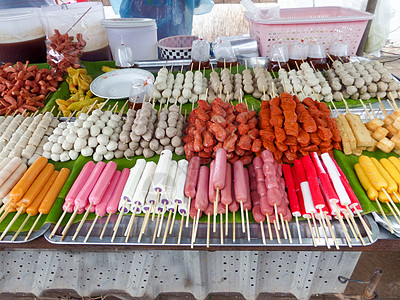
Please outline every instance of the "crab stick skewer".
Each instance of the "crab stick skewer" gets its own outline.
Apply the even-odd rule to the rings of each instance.
[[[294,182],[294,184],[297,196],[299,200],[301,215],[307,220],[310,231],[314,246],[316,247],[317,246],[313,230],[311,224],[310,219],[311,215],[307,213],[305,209],[303,195],[301,190],[301,186],[299,181],[295,166],[292,166],[291,169]]]
[[[348,243],[349,247],[352,247],[351,242],[350,236],[348,234],[347,229],[344,223],[342,218],[341,213],[338,207],[339,199],[332,185],[331,184],[329,176],[327,175],[318,155],[315,151],[311,155],[314,166],[319,178],[321,189],[324,194],[327,201],[330,207],[334,206],[335,209],[332,209],[332,213],[334,213],[338,219],[341,225],[345,235],[347,243]]]
[[[288,196],[290,204],[290,209],[293,217],[295,217],[298,235],[300,244],[302,244],[302,238],[299,224],[298,219],[298,217],[301,217],[301,213],[299,201],[296,192],[295,185],[290,165],[284,164],[282,167],[284,177],[288,192]]]
[[[315,208],[312,200],[312,196],[310,188],[301,160],[295,160],[295,167],[297,175],[299,180],[305,208],[305,212],[312,217],[313,223],[316,230],[316,234],[318,239],[321,239],[319,233],[318,227],[317,227],[315,219],[315,215],[317,212]],[[329,242],[326,247],[330,248]]]
[[[51,239],[54,235],[58,229],[67,212],[73,212],[74,201],[76,197],[79,193],[85,184],[87,179],[90,175],[94,169],[95,165],[93,161],[88,161],[82,169],[77,178],[73,184],[66,197],[65,196],[65,201],[63,207],[63,213],[57,222],[56,225],[51,233],[49,237]]]
[[[312,161],[311,157],[308,155],[302,158],[301,160],[303,164],[307,177],[310,187],[312,198],[315,208],[319,210],[320,213],[318,218],[322,220],[323,226],[322,226],[326,241],[328,244],[328,239],[327,234],[325,230],[325,223],[328,219],[325,212],[321,209],[326,208],[325,201],[320,188],[316,170]],[[340,249],[338,244],[332,227],[328,226],[331,236],[333,239],[336,249]],[[330,222],[327,222],[329,226]]]

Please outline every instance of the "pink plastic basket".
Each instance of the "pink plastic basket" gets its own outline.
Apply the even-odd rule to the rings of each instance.
[[[158,41],[158,46],[161,52],[161,58],[166,60],[183,59],[187,59],[191,58],[191,54],[192,42],[199,38],[195,36],[186,36],[180,35],[182,36],[175,36],[167,37]]]
[[[306,8],[284,9],[280,9],[280,19],[273,20],[257,21],[250,18],[248,11],[244,16],[249,22],[250,32],[250,36],[257,40],[260,56],[270,56],[270,46],[279,42],[290,44],[297,43],[302,40],[309,42],[315,41],[323,44],[327,50],[331,43],[340,40],[347,42],[349,46],[349,51],[352,56],[356,52],[366,27],[368,20],[373,19],[373,14],[368,13],[351,9],[334,6],[328,7],[312,7]]]

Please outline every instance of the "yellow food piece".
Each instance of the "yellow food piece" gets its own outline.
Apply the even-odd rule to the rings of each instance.
[[[343,128],[345,131],[349,139],[350,145],[350,147],[352,151],[356,149],[357,147],[357,142],[353,132],[347,120],[344,115],[339,115],[338,118],[342,124]]]
[[[362,121],[359,115],[348,113],[345,116],[345,117],[349,124],[356,140],[357,142],[357,147],[361,146],[362,147],[371,147],[373,143],[372,138],[368,130]]]
[[[371,157],[371,160],[380,174],[384,179],[388,185],[387,188],[385,188],[388,193],[390,194],[397,191],[398,187],[396,183],[391,176],[379,162],[376,158]]]
[[[344,128],[342,123],[340,119],[339,118],[335,118],[336,124],[337,122],[337,127],[340,133],[342,139],[343,151],[345,155],[349,155],[353,153],[352,152],[350,140],[345,129]]]
[[[386,138],[381,139],[377,144],[377,148],[386,153],[390,153],[394,148],[395,147],[395,143],[389,140],[389,139],[385,137]]]
[[[102,66],[101,71],[105,73],[116,70],[117,69],[106,66]]]
[[[68,106],[68,109],[72,111],[80,111],[83,107],[92,105],[95,101],[98,101],[102,98],[96,97],[92,98],[91,98],[80,101],[73,103],[72,104]]]
[[[364,189],[367,193],[368,198],[372,201],[376,201],[376,200],[378,197],[378,191],[377,191],[369,180],[363,169],[359,163],[358,163],[354,165],[354,169],[361,184]]]
[[[362,155],[359,159],[359,163],[360,165],[363,169],[369,180],[376,190],[381,191],[383,187],[385,190],[388,186],[388,184],[382,176],[374,164],[370,157],[369,157]]]
[[[388,173],[393,179],[396,183],[398,188],[397,187],[397,191],[400,191],[400,173],[396,168],[391,162],[391,161],[386,158],[382,158],[380,161],[381,164]]]

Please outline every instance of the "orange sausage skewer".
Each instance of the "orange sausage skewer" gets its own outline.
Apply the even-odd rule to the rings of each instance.
[[[26,210],[27,216],[11,240],[12,241],[14,241],[22,230],[25,225],[26,224],[30,217],[35,216],[37,215],[39,206],[43,200],[44,197],[59,173],[58,171],[54,171],[39,194],[32,203]],[[32,233],[33,229],[36,225],[40,217],[40,216],[35,220],[34,224],[28,233],[28,234],[24,240],[28,240],[31,233]]]

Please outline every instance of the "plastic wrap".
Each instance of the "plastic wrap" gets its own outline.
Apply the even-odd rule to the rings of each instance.
[[[203,62],[208,62],[210,57],[210,45],[207,41],[200,37],[200,38],[192,42],[192,61]]]
[[[169,36],[182,35],[191,35],[193,14],[201,14],[208,13],[212,8],[215,3],[211,0],[159,0],[147,1],[139,0],[135,1],[127,0],[110,0],[111,3],[116,13],[119,13],[122,18],[151,18],[156,20],[158,31],[157,30],[158,40]]]
[[[56,64],[60,69],[64,69],[65,65],[70,64],[67,62],[70,51],[73,52],[73,56],[81,58],[83,60],[90,60],[94,61],[103,60],[108,60],[111,58],[105,26],[101,25],[101,21],[104,17],[103,4],[98,2],[92,2],[88,3],[78,3],[72,4],[54,5],[46,7],[42,7],[41,12],[41,21],[45,30],[47,39],[53,46],[48,44],[48,60],[49,64]],[[54,42],[56,38],[50,39],[59,33],[71,46],[68,51],[63,44],[59,44]],[[76,59],[73,59],[73,64],[77,64]],[[75,52],[71,47],[76,47]],[[67,39],[71,39],[72,45]],[[86,41],[83,44],[82,40]]]
[[[213,50],[215,58],[220,62],[227,62],[231,63],[237,61],[237,59],[231,44],[230,41],[226,40],[221,40],[223,39],[219,38],[213,43]]]

